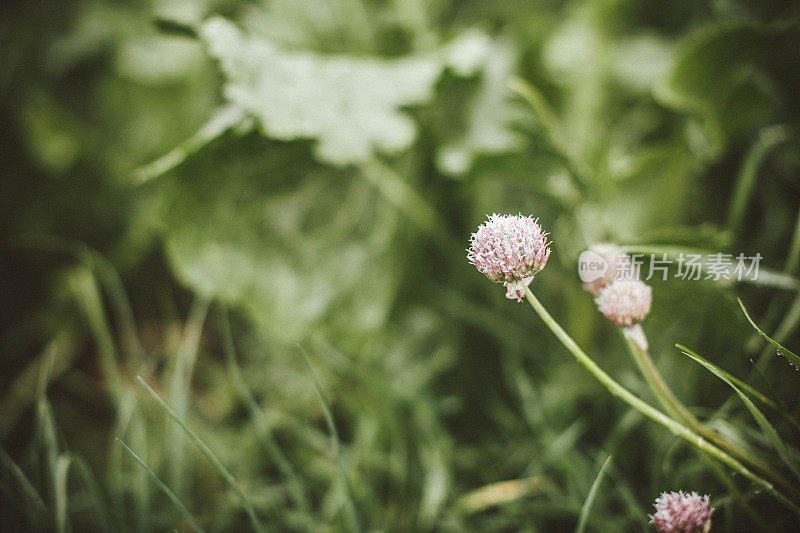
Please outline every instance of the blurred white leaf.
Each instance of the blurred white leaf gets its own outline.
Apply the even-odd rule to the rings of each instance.
[[[650,90],[665,74],[672,59],[672,47],[668,41],[651,36],[643,35],[620,43],[615,50],[613,68],[618,79],[634,89],[643,90]]]
[[[285,140],[308,138],[317,140],[316,153],[321,160],[337,165],[365,162],[377,151],[396,152],[408,148],[416,138],[416,127],[413,121],[401,111],[401,107],[425,102],[431,98],[433,86],[443,68],[443,61],[435,55],[391,60],[345,56],[322,56],[313,53],[282,50],[266,40],[244,34],[230,22],[215,17],[204,24],[199,32],[208,45],[211,55],[218,59],[227,78],[224,91],[227,98],[257,118],[264,134],[275,139]]]
[[[471,52],[473,59],[482,59],[483,65],[472,64],[473,71],[482,68],[483,72],[479,88],[470,103],[470,110],[466,130],[455,140],[443,146],[437,155],[437,166],[441,172],[453,175],[465,174],[471,167],[477,153],[497,154],[520,148],[524,140],[510,128],[512,109],[509,104],[508,98],[509,94],[508,81],[513,74],[517,58],[516,50],[509,41],[490,42],[485,40],[482,45],[487,49],[482,58],[478,57],[478,40],[464,41],[458,50]],[[461,64],[465,74],[466,61]]]

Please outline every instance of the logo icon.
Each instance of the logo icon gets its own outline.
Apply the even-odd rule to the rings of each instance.
[[[604,277],[609,268],[609,264],[603,256],[591,250],[585,250],[579,257],[578,264],[579,278],[585,283],[590,283]]]

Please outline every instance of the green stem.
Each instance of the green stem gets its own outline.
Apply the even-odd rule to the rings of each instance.
[[[669,415],[696,431],[702,428],[702,424],[694,417],[675,395],[663,379],[656,367],[648,352],[631,339],[626,337],[625,339],[627,344],[632,358],[639,368],[653,393]]]
[[[526,299],[544,322],[581,365],[585,367],[613,396],[617,397],[644,415],[665,428],[673,434],[683,439],[696,448],[730,467],[763,488],[795,513],[800,515],[800,508],[776,489],[773,484],[751,471],[737,460],[695,433],[690,429],[662,413],[633,394],[618,383],[606,373],[586,354],[552,317],[528,288],[526,288]]]
[[[766,466],[768,474],[775,475],[769,467],[743,450],[722,438],[697,419],[677,397],[663,378],[649,354],[648,350],[626,336],[625,338],[632,358],[644,376],[651,390],[667,413],[679,422],[683,424],[713,443],[744,460],[755,467],[762,467]],[[707,454],[703,452],[702,457],[716,477],[724,484],[742,507],[756,523],[763,523],[719,463]]]
[[[669,387],[657,369],[648,352],[631,339],[626,339],[632,357],[644,376],[654,394],[667,413],[676,420],[715,445],[738,457],[766,475],[784,485],[788,482],[784,479],[765,462],[753,456],[746,451],[721,437],[696,418],[677,397]]]

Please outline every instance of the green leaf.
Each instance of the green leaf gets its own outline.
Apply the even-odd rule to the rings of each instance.
[[[800,478],[800,468],[797,463],[796,459],[783,442],[776,430],[772,425],[755,405],[749,397],[727,377],[726,373],[713,364],[709,362],[683,346],[677,345],[680,351],[703,366],[732,388],[737,394],[758,424],[762,431],[785,464],[799,480]]]
[[[300,143],[280,144],[251,135],[239,139],[229,134],[190,158],[173,179],[160,182],[168,189],[162,212],[162,227],[168,258],[179,279],[199,293],[248,312],[267,336],[287,345],[300,341],[314,325],[346,324],[349,331],[372,331],[384,322],[399,273],[396,249],[402,217],[375,193],[375,186],[351,169],[332,169],[315,162],[306,145]],[[224,167],[224,176],[216,171]]]
[[[793,91],[793,74],[785,65],[797,64],[800,38],[797,25],[767,25],[748,22],[744,23],[728,23],[702,28],[684,41],[676,52],[674,61],[663,81],[656,89],[656,97],[667,106],[693,115],[698,121],[691,122],[687,137],[696,150],[711,158],[717,157],[728,139],[745,134],[762,125],[778,119],[781,113],[780,102]]]
[[[230,321],[226,311],[219,315],[218,323],[222,338],[223,350],[226,356],[228,372],[235,388],[242,402],[250,412],[250,417],[255,431],[266,452],[274,463],[281,474],[286,478],[292,497],[300,510],[308,512],[310,508],[302,480],[278,444],[270,428],[265,419],[264,413],[243,377],[237,358]]]
[[[762,129],[758,137],[749,150],[743,162],[737,177],[735,191],[731,200],[727,220],[727,230],[733,234],[737,234],[744,220],[748,201],[753,192],[755,186],[759,168],[773,149],[792,138],[791,129],[783,124]]]
[[[285,140],[304,138],[317,140],[316,154],[321,160],[337,165],[365,162],[377,151],[393,153],[409,148],[416,136],[416,127],[413,121],[401,111],[401,107],[424,103],[432,97],[434,84],[444,68],[444,60],[436,55],[386,59],[343,56],[322,56],[315,53],[283,50],[268,40],[245,34],[229,21],[219,17],[208,20],[201,26],[200,35],[207,45],[210,55],[219,60],[226,79],[224,90],[226,98],[254,116],[258,121],[263,133],[271,138]]]
[[[782,355],[786,358],[796,371],[800,371],[800,359],[798,356],[775,341],[763,332],[755,323],[750,316],[741,300],[737,298],[738,302],[748,321],[756,331],[758,335],[765,339],[777,351],[779,355]]]

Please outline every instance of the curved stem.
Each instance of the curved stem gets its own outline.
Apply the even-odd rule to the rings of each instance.
[[[526,299],[544,322],[581,365],[585,367],[613,396],[617,397],[644,415],[662,426],[675,435],[683,439],[693,446],[732,468],[763,488],[795,513],[800,515],[800,508],[775,488],[771,483],[749,469],[736,459],[695,433],[690,429],[659,411],[630,392],[612,378],[593,361],[557,323],[528,288],[526,288]]]

